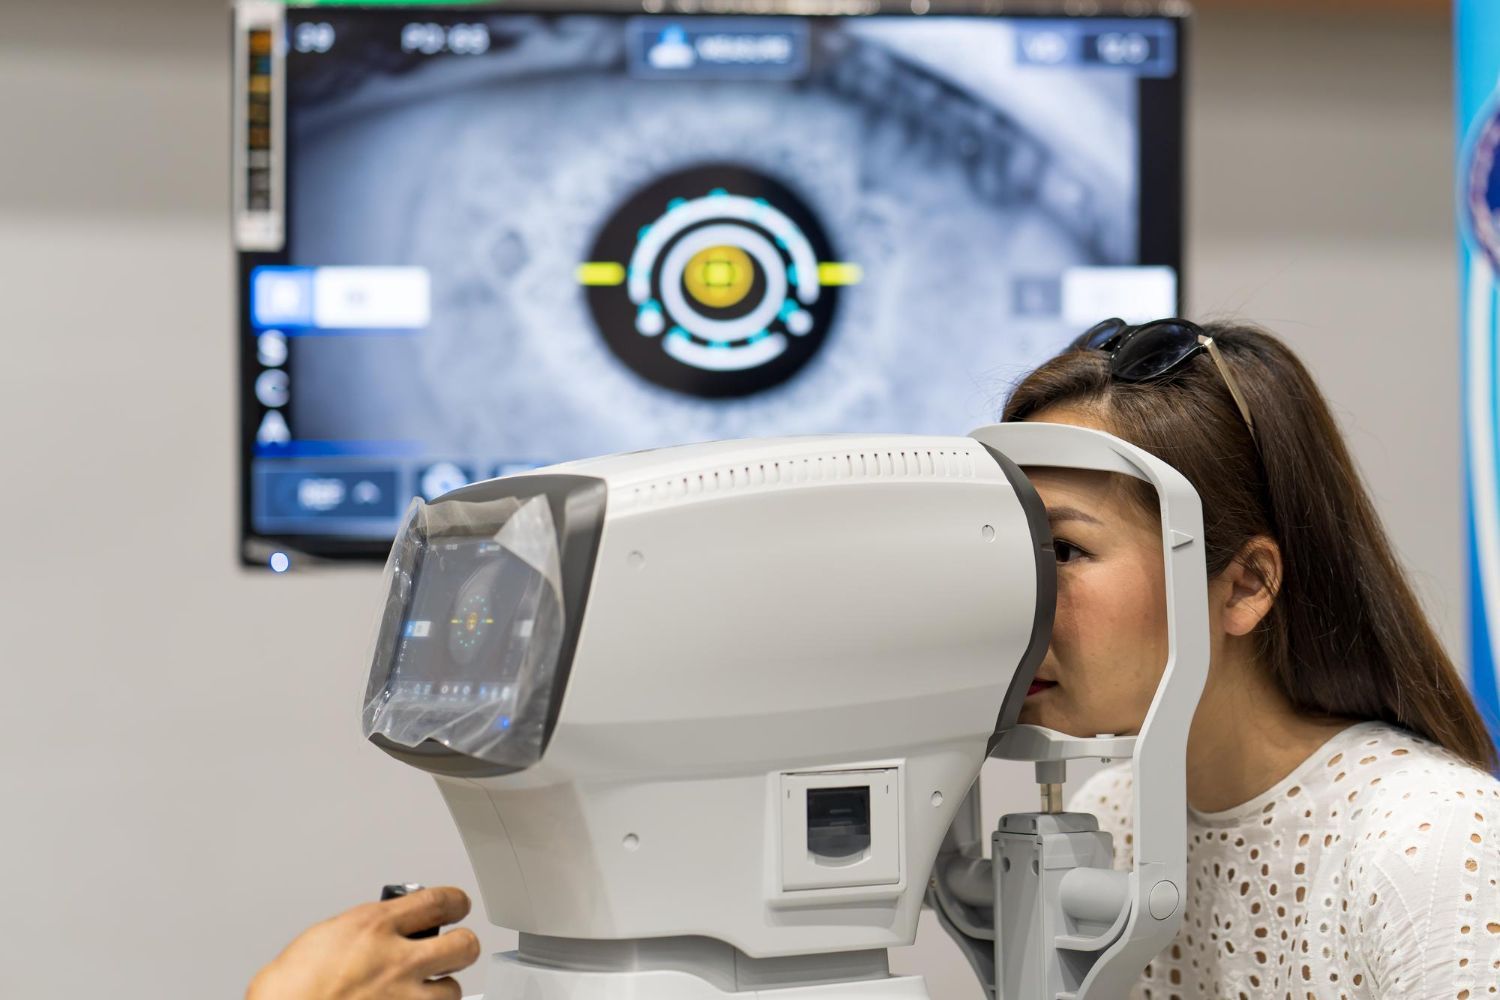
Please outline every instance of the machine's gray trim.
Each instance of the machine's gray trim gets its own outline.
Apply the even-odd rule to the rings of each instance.
[[[1025,514],[1035,550],[1036,588],[1035,615],[1030,640],[1002,703],[989,749],[993,749],[999,734],[1015,725],[1036,672],[1050,645],[1057,595],[1057,569],[1050,524],[1045,506],[1035,488],[1018,465],[998,450],[985,444],[986,451],[993,457],[1012,486]]]
[[[440,743],[429,739],[414,747],[398,744],[377,733],[367,737],[370,743],[404,763],[431,773],[453,777],[476,778],[493,777],[513,773],[518,769],[492,763],[459,753]]]
[[[554,673],[542,743],[544,754],[560,713],[580,632],[602,533],[608,490],[606,482],[598,477],[560,474],[516,475],[472,484],[444,495],[431,504],[436,507],[448,502],[488,502],[508,498],[523,500],[545,495],[557,528],[561,561],[563,605],[566,611],[563,636]],[[429,739],[416,747],[405,747],[374,733],[369,739],[372,744],[407,764],[436,774],[472,778],[500,776],[516,770],[463,755]]]
[[[984,991],[986,997],[994,997],[996,980],[995,957],[995,943],[993,938],[981,938],[971,935],[957,923],[941,896],[937,887],[933,886],[928,890],[925,903],[933,912],[942,927],[957,946],[971,968]]]

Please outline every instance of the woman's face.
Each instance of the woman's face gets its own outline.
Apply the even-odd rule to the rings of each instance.
[[[1052,640],[1018,720],[1076,736],[1138,733],[1164,669],[1167,652],[1164,570],[1159,521],[1132,499],[1127,478],[1110,473],[1032,467],[1026,471],[1048,510],[1057,560],[1057,600]],[[1032,419],[1109,430],[1082,410],[1052,406]]]

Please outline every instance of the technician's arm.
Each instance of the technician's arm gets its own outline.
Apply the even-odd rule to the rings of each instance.
[[[406,935],[464,919],[471,906],[466,894],[455,887],[425,889],[391,901],[361,905],[303,931],[280,955],[257,974],[248,989],[245,1000],[459,1000],[462,991],[451,975],[471,965],[481,956],[477,935],[465,928],[451,930],[435,937],[413,940]]]

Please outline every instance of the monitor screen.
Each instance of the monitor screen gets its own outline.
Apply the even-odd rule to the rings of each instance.
[[[865,432],[959,434],[993,419],[1012,381],[1105,315],[1137,320],[1176,313],[1180,295],[1182,22],[1172,17],[974,16],[922,3],[923,13],[711,15],[479,6],[291,6],[246,0],[237,7],[234,218],[239,257],[242,430],[242,558],[262,564],[273,551],[352,557],[384,555],[409,498],[560,461],[693,441],[806,433]]]

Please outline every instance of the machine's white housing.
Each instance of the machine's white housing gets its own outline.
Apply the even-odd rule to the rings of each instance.
[[[553,676],[549,740],[514,759],[444,739],[392,744],[399,727],[366,730],[388,752],[434,772],[467,846],[491,921],[522,932],[519,951],[492,957],[488,995],[546,1000],[710,1000],[774,993],[776,1000],[924,999],[920,979],[890,977],[883,949],[912,942],[923,894],[997,1000],[1092,1000],[1123,995],[1180,924],[1185,877],[1185,742],[1210,657],[1201,511],[1193,486],[1161,460],[1101,431],[1056,425],[1011,423],[978,429],[970,438],[851,436],[721,442],[572,463],[467,488],[439,500],[438,542],[455,537],[440,525],[495,526],[489,515],[519,497],[545,497],[562,514],[563,590],[575,642]],[[1158,494],[1166,575],[1168,659],[1156,697],[1137,735],[1076,737],[1015,722],[1050,633],[1055,584],[1045,512],[1020,466],[1106,470],[1146,480]],[[1038,782],[1059,785],[1067,758],[1133,757],[1137,840],[1132,871],[1115,872],[1093,818],[1048,812],[1006,816],[995,836],[995,855],[1067,862],[998,866],[980,856],[975,780],[986,755],[1036,762]],[[418,537],[399,541],[383,636],[403,623]],[[370,688],[377,699],[400,666],[378,651]],[[842,811],[863,817],[866,840],[825,819]]]
[[[1025,509],[998,461],[980,442],[965,437],[841,436],[717,443],[571,463],[545,472],[598,478],[608,484],[605,521],[572,669],[555,729],[540,763],[513,774],[488,778],[436,777],[468,848],[490,921],[529,934],[595,940],[706,936],[754,958],[886,948],[912,942],[929,869],[945,832],[986,755],[999,710],[1038,628],[1037,551]],[[870,852],[855,864],[822,867],[786,831],[800,791],[819,782],[848,786],[877,782]]]

